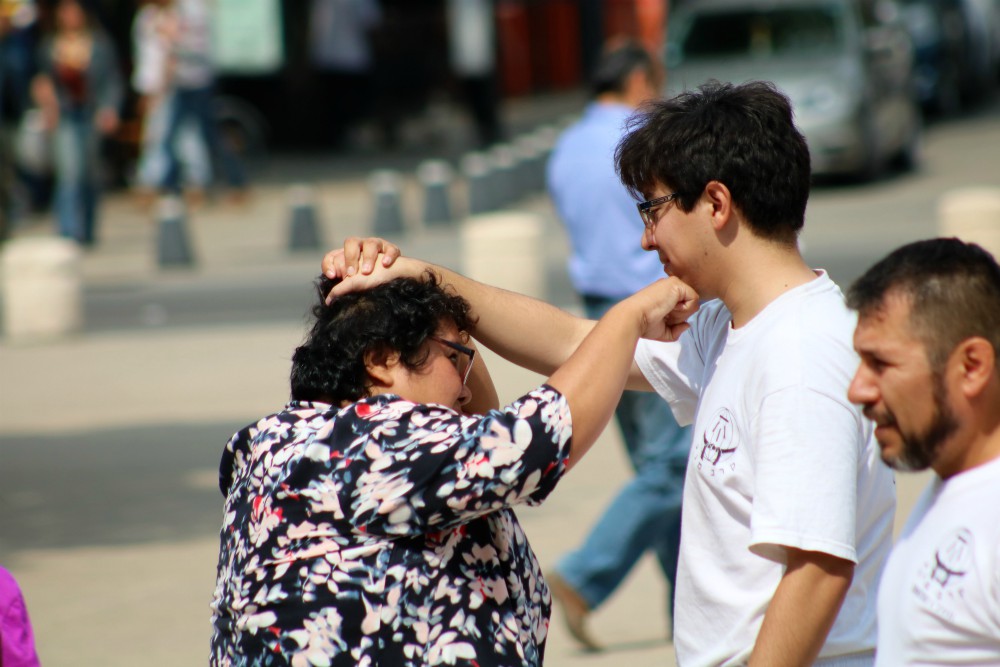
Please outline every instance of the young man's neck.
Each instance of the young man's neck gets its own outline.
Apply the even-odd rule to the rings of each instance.
[[[738,328],[745,325],[772,302],[786,292],[809,282],[817,277],[816,272],[808,266],[795,245],[786,245],[755,239],[748,243],[742,243],[740,248],[733,248],[727,253],[726,262],[728,266],[727,281],[718,294],[731,313],[733,327]]]

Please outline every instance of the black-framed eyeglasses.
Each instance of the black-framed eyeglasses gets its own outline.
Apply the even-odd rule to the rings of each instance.
[[[460,356],[456,357],[454,361],[455,367],[462,379],[463,386],[466,384],[471,371],[476,354],[476,350],[470,348],[458,343],[436,336],[431,336],[430,338],[459,353]]]
[[[663,196],[636,203],[638,210],[647,231],[652,232],[659,218],[655,214],[655,209],[674,200],[680,196],[680,193],[675,192]]]

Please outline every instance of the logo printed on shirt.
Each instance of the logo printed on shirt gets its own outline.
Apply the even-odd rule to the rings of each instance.
[[[974,550],[974,540],[971,532],[965,528],[958,528],[939,544],[932,558],[925,561],[918,571],[917,580],[913,587],[912,592],[923,605],[933,612],[947,619],[953,619],[956,606],[963,597],[966,575],[972,566]]]
[[[724,475],[728,472],[734,472],[736,468],[735,453],[740,443],[735,423],[735,419],[729,408],[720,408],[711,419],[702,436],[702,445],[698,460],[698,469],[704,474],[711,477]]]

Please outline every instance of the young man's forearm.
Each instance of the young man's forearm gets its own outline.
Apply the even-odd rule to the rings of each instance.
[[[825,554],[788,548],[788,566],[769,605],[749,663],[750,667],[799,667],[814,664],[838,614],[853,578],[854,563]]]

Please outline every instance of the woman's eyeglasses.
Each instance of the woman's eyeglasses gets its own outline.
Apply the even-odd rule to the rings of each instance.
[[[437,336],[429,337],[460,354],[454,357],[453,362],[462,380],[463,385],[466,384],[471,371],[476,354],[476,350],[470,348]]]

